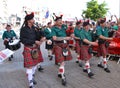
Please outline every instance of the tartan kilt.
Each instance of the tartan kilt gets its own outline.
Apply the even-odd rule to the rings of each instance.
[[[57,44],[59,43],[55,44],[53,48],[54,50],[53,51],[55,55],[55,61],[56,63],[60,63],[64,61],[67,61],[72,60],[72,57],[68,44],[61,43]],[[68,50],[68,56],[64,57],[62,51],[63,48],[67,48]]]
[[[48,45],[46,41],[45,48],[46,49],[52,49],[53,47],[53,41],[51,45]]]
[[[43,62],[43,58],[40,50],[38,48],[38,52],[39,54],[38,59],[33,59],[31,55],[31,50],[36,49],[37,49],[37,47],[31,48],[25,46],[24,49],[23,53],[24,61],[24,67],[27,68],[34,66],[41,62]]]
[[[78,39],[75,44],[75,49],[76,53],[78,53],[79,55],[80,51],[80,45]]]
[[[87,61],[91,59],[92,55],[88,53],[89,47],[88,45],[81,45],[81,56],[82,60],[83,60]]]
[[[102,56],[105,57],[108,53],[108,48],[105,47],[105,44],[99,44],[98,47],[98,56]]]

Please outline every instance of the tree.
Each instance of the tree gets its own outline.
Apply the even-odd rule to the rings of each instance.
[[[99,5],[97,0],[92,0],[89,2],[87,2],[87,10],[83,10],[82,14],[85,15],[85,18],[90,18],[91,20],[95,20],[95,21],[99,18],[104,17],[107,13],[109,9],[107,8],[105,8],[107,4],[106,5],[105,1],[102,3],[100,4]]]

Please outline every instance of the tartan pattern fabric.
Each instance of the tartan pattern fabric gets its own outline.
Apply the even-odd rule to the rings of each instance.
[[[99,44],[98,47],[98,56],[102,56],[105,57],[108,53],[108,48],[105,47],[105,44]]]
[[[58,44],[55,44],[53,49],[55,49],[53,51],[55,55],[55,59],[56,63],[60,63],[64,61],[67,61],[72,60],[72,56],[70,50],[68,46],[68,44],[60,43],[56,43]],[[68,50],[68,56],[64,57],[62,53],[62,50],[63,48],[67,48]]]
[[[33,49],[37,49],[37,47],[33,48],[30,48],[25,46],[24,49],[23,53],[24,61],[24,67],[27,68],[34,66],[41,62],[43,62],[43,58],[40,50],[38,50],[39,55],[38,58],[39,59],[33,59],[31,55],[31,50]]]
[[[76,39],[75,48],[76,53],[80,53],[80,47],[78,39],[77,41]]]
[[[81,56],[82,60],[88,61],[89,59],[90,61],[91,56],[92,58],[91,54],[88,53],[89,46],[87,45],[81,45]]]

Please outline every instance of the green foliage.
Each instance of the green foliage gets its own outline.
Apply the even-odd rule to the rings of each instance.
[[[100,4],[99,5],[97,0],[92,0],[89,2],[87,2],[87,10],[83,10],[82,14],[85,15],[85,18],[89,18],[96,21],[98,18],[104,17],[109,9],[104,7],[106,7],[106,5],[105,1],[102,3]]]

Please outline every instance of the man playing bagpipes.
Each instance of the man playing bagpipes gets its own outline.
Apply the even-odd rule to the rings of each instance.
[[[25,16],[25,20],[20,32],[20,39],[24,46],[23,56],[24,58],[24,67],[26,68],[26,72],[29,83],[29,88],[34,88],[34,86],[36,83],[35,79],[34,81],[35,71],[37,67],[38,63],[43,62],[43,58],[40,50],[40,46],[41,44],[44,40],[44,38],[40,39],[38,35],[38,32],[35,26],[34,25],[35,20],[33,19],[34,17],[34,13],[30,13],[32,14],[28,14]]]
[[[48,28],[44,29],[44,33],[46,38],[47,39],[45,48],[48,50],[48,56],[49,60],[52,60],[53,56],[52,55],[53,44],[52,37],[52,32],[51,27],[52,29],[52,23],[50,22],[47,23],[47,27]]]
[[[98,67],[104,68],[105,71],[109,73],[110,73],[110,71],[108,67],[106,57],[108,53],[107,54],[107,49],[109,44],[108,44],[107,40],[111,40],[114,38],[109,38],[108,35],[108,31],[109,31],[107,27],[106,26],[106,18],[101,18],[100,21],[100,25],[97,29],[96,31],[99,38],[98,41],[98,54],[100,61],[98,64]]]
[[[91,55],[92,51],[91,46],[96,46],[99,44],[96,42],[92,42],[92,38],[90,30],[89,32],[90,27],[89,20],[88,20],[84,22],[83,23],[83,29],[80,34],[81,42],[81,57],[83,60],[84,62],[85,60],[85,66],[83,70],[84,72],[88,73],[88,77],[91,77],[95,75],[91,72],[90,65],[90,60],[92,56]]]
[[[3,33],[2,38],[4,41],[5,48],[9,48],[8,49],[10,48],[9,43],[10,41],[11,43],[13,39],[17,38],[16,33],[15,34],[14,30],[11,29],[11,25],[9,24],[7,24],[6,27],[6,31]],[[11,57],[9,57],[9,61],[13,60],[11,58],[13,58],[13,56],[12,54]]]
[[[76,26],[74,30],[74,34],[75,38],[74,36],[75,40],[75,50],[77,54],[76,64],[77,63],[79,63],[80,68],[82,66],[81,63],[81,57],[80,52],[81,54],[80,49],[80,45],[81,39],[80,41],[80,36],[82,29],[82,21],[80,20],[76,22]]]
[[[58,73],[58,78],[59,76],[62,80],[62,85],[66,85],[66,82],[65,69],[64,67],[65,65],[64,61],[72,60],[72,58],[69,47],[67,43],[68,42],[66,41],[71,39],[71,37],[67,37],[66,32],[66,27],[63,25],[62,20],[62,15],[59,17],[54,14],[55,16],[55,20],[54,18],[55,24],[56,25],[52,28],[53,32],[53,40],[55,45],[54,46],[54,51],[53,51],[55,55],[55,57],[56,63],[60,63],[60,65]]]

